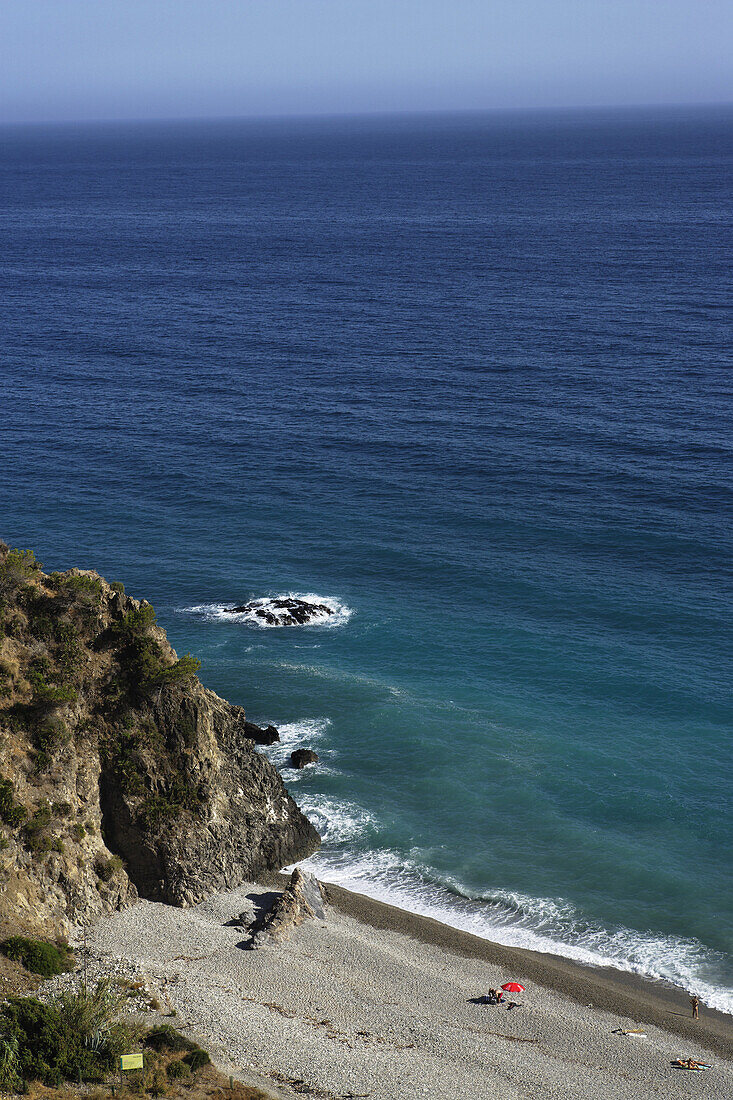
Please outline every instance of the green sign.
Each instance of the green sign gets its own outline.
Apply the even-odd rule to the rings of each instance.
[[[143,1053],[139,1052],[120,1056],[120,1067],[121,1071],[139,1069],[143,1069]]]

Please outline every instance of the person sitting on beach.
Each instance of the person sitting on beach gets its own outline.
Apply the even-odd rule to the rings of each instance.
[[[496,1003],[503,1004],[504,992],[500,989],[496,991]]]
[[[496,989],[490,988],[487,995],[485,999],[488,1004],[496,1004]]]

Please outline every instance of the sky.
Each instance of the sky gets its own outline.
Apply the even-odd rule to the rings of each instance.
[[[636,104],[725,103],[733,101],[733,3],[729,0],[0,0],[0,120],[12,122],[87,119],[246,116],[511,108],[578,107]]]

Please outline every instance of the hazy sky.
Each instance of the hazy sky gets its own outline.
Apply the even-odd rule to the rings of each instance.
[[[242,115],[650,103],[730,102],[733,98],[733,3],[729,0],[0,0],[0,118],[13,121],[88,118]]]

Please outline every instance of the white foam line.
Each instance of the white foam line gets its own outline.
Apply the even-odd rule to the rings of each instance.
[[[498,890],[490,897],[474,898],[457,882],[436,883],[422,865],[385,848],[357,853],[351,847],[354,841],[365,842],[365,832],[378,826],[371,814],[352,803],[305,794],[297,800],[323,837],[323,849],[303,863],[321,879],[424,916],[497,943],[562,956],[587,965],[611,967],[649,978],[664,980],[685,990],[694,990],[708,1006],[733,1015],[733,990],[716,986],[702,976],[707,967],[715,964],[715,954],[696,941],[646,934],[621,927],[614,931],[587,925],[568,902],[558,899],[536,898],[515,892]]]

